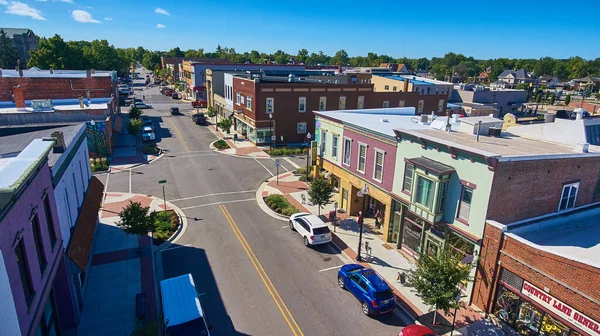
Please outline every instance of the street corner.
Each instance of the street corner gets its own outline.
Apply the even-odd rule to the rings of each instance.
[[[268,186],[267,182],[263,182],[256,192],[256,200],[259,207],[263,212],[273,218],[278,219],[283,221],[287,221],[290,217],[279,214],[271,209],[265,202],[265,198],[273,194],[277,194],[282,195],[282,193],[278,190],[269,186]]]
[[[154,211],[173,210],[177,214],[180,220],[180,224],[175,233],[168,239],[162,244],[158,247],[159,251],[177,242],[183,235],[188,227],[188,223],[186,214],[177,206],[170,202],[158,197],[152,196],[153,200],[151,210],[153,209],[152,206],[159,210]]]

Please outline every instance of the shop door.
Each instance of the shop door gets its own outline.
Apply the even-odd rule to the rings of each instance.
[[[409,219],[405,218],[403,223],[402,236],[402,247],[407,249],[412,252],[419,252],[420,248],[421,239],[422,227]]]
[[[399,239],[402,216],[402,215],[400,211],[395,211],[392,216],[392,218],[390,228],[388,232],[388,241],[393,243],[398,244]]]

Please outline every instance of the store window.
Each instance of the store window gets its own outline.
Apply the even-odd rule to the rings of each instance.
[[[539,331],[542,320],[543,312],[535,306],[528,302],[523,302],[520,307],[519,312],[515,325],[516,330],[523,335],[533,335]]]
[[[519,296],[514,293],[503,286],[501,286],[498,291],[498,295],[496,300],[496,304],[494,308],[494,315],[496,316],[508,324],[513,326],[516,321],[518,313],[518,309],[520,304],[520,300]]]
[[[414,197],[414,202],[422,205],[428,208],[428,209],[432,209],[433,204],[434,186],[434,182],[422,176],[418,176],[417,180],[417,184],[416,193]]]
[[[542,320],[542,324],[540,328],[540,336],[568,336],[570,328],[547,313]]]
[[[403,186],[402,190],[410,194],[411,192],[412,186],[413,174],[414,166],[411,164],[407,163],[405,167],[404,178]]]
[[[473,192],[473,189],[465,186],[463,186],[463,189],[461,195],[461,199],[458,212],[457,217],[463,220],[468,222],[470,214],[471,205]]]
[[[299,104],[298,111],[301,112],[306,112],[306,97],[300,97],[299,100]]]
[[[359,96],[358,99],[357,105],[357,109],[363,109],[364,107],[364,96]]]
[[[272,113],[274,113],[274,98],[266,98],[266,112],[267,114]]]
[[[408,248],[413,251],[418,252],[420,247],[420,243],[421,239],[422,227],[411,221],[405,218],[402,232],[402,245]]]
[[[569,209],[574,208],[576,200],[579,184],[579,182],[575,183],[569,184],[563,186],[562,193],[559,205],[558,211],[561,211]]]

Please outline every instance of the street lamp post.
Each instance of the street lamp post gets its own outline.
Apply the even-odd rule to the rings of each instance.
[[[306,179],[308,183],[309,169],[309,158],[311,149],[311,145],[310,141],[311,137],[310,131],[306,136],[309,150],[307,152],[306,169]]]
[[[368,188],[366,184],[365,185],[359,192],[358,190],[357,196],[363,198],[362,210],[361,215],[359,219],[359,233],[358,252],[355,260],[359,262],[363,261],[363,260],[361,256],[362,238],[365,212],[366,198],[368,194]]]
[[[273,117],[272,113],[269,113],[270,127],[270,139],[269,137],[270,150],[272,150],[273,146],[273,139],[272,122],[272,117]]]

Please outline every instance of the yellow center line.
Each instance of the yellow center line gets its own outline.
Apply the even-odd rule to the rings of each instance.
[[[184,146],[187,152],[190,152],[190,149],[175,124],[172,120],[173,119],[169,118],[168,119],[172,125],[175,132]]]
[[[230,214],[224,205],[219,205],[225,217],[237,238],[240,242],[245,251],[259,275],[262,281],[289,327],[292,332],[295,336],[299,335],[304,336],[304,335],[299,326],[295,320],[264,269],[241,232]]]

